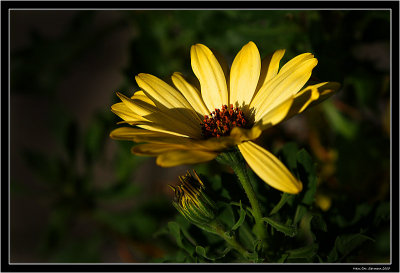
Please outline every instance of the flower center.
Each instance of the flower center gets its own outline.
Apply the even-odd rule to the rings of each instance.
[[[233,127],[239,127],[248,128],[248,122],[245,117],[242,111],[238,107],[234,108],[232,104],[228,107],[227,105],[223,105],[221,109],[217,109],[208,115],[205,115],[202,124],[201,122],[202,128],[202,134],[204,138],[208,138],[215,137],[219,138],[221,136],[228,136]]]

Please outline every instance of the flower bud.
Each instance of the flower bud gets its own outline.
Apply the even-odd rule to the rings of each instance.
[[[203,183],[200,179],[195,171],[193,170],[194,175],[192,176],[189,170],[185,176],[179,176],[180,184],[175,187],[170,185],[175,194],[173,205],[183,216],[191,222],[203,228],[215,219],[215,211],[216,207],[213,201],[207,196],[205,192],[205,188]]]

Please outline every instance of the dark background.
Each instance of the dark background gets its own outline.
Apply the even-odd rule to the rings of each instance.
[[[342,84],[341,91],[329,100],[282,124],[262,135],[267,147],[274,151],[290,140],[307,149],[318,164],[320,180],[316,204],[322,206],[325,199],[327,217],[337,217],[338,228],[369,229],[375,240],[362,251],[358,258],[366,262],[389,262],[389,220],[384,217],[374,229],[369,227],[368,221],[361,222],[355,227],[347,223],[369,217],[372,207],[382,205],[382,215],[387,215],[390,193],[390,16],[389,10],[282,11],[266,10],[117,11],[41,10],[11,10],[10,15],[11,84],[10,97],[10,164],[11,168],[10,241],[11,262],[148,262],[173,250],[171,242],[154,236],[176,213],[171,204],[172,193],[166,184],[176,184],[178,175],[184,174],[188,166],[165,169],[156,166],[153,158],[135,157],[128,152],[133,143],[113,141],[107,136],[119,120],[109,109],[117,100],[115,91],[131,96],[137,89],[133,75],[144,72],[166,79],[176,70],[190,76],[190,45],[200,42],[217,50],[231,63],[236,53],[250,40],[256,42],[262,58],[280,47],[287,49],[284,62],[301,53],[312,52],[319,61],[313,75],[321,81],[336,81]]]

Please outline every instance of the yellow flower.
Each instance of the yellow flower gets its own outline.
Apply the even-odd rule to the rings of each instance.
[[[214,159],[220,153],[237,146],[248,164],[257,175],[269,185],[281,191],[296,194],[302,190],[302,185],[275,156],[252,141],[258,138],[263,131],[303,111],[309,106],[323,100],[339,88],[339,83],[324,82],[301,89],[310,78],[312,70],[317,64],[317,59],[310,53],[304,53],[292,59],[279,69],[279,64],[286,50],[278,50],[261,62],[259,51],[254,42],[249,42],[240,51],[235,58],[229,73],[226,65],[221,64],[209,48],[201,44],[193,45],[191,49],[191,62],[192,68],[200,83],[200,90],[184,78],[182,74],[177,72],[172,75],[173,87],[155,76],[141,73],[135,77],[140,89],[130,98],[117,93],[122,102],[112,105],[112,111],[123,119],[122,123],[126,123],[135,127],[122,127],[110,132],[111,139],[128,140],[144,144],[132,147],[132,153],[139,155],[157,156],[157,165],[165,167],[204,162]]]

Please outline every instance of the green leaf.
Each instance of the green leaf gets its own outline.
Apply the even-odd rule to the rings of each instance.
[[[304,183],[306,183],[305,188],[303,191],[301,204],[298,205],[294,219],[294,224],[296,224],[300,221],[307,211],[308,207],[313,204],[315,197],[316,190],[317,184],[317,180],[315,168],[315,165],[311,157],[306,150],[302,149],[297,153],[298,167],[299,172]]]
[[[286,193],[283,193],[281,196],[281,198],[277,205],[273,208],[269,214],[270,215],[272,215],[276,213],[290,200],[294,199],[295,195],[290,194]]]
[[[292,225],[285,225],[271,218],[267,217],[263,217],[262,220],[263,220],[269,224],[278,231],[279,231],[285,234],[286,236],[293,237],[297,234],[297,230],[296,226]]]
[[[191,256],[193,255],[195,250],[194,246],[190,244],[188,240],[182,236],[181,230],[179,224],[176,222],[171,221],[169,222],[168,223],[168,227],[172,236],[175,237],[177,245],[181,248],[187,251],[187,253]]]
[[[307,212],[307,208],[304,205],[300,204],[297,207],[296,212],[294,218],[294,224],[297,224],[304,216]]]
[[[335,262],[339,259],[339,255],[337,250],[335,245],[332,250],[330,252],[327,257],[327,261],[328,263],[331,262]]]
[[[368,216],[372,210],[372,206],[370,204],[366,203],[362,203],[362,204],[357,205],[355,212],[354,218],[350,225],[352,225],[356,223],[362,219],[363,218]]]
[[[324,231],[325,232],[327,232],[327,225],[326,223],[320,214],[314,214],[312,219],[311,220],[311,224],[312,228]]]
[[[196,246],[196,253],[203,257],[207,259],[209,259],[206,254],[206,251],[204,247],[200,246]]]
[[[297,164],[296,153],[298,152],[298,148],[297,144],[293,142],[286,143],[283,147],[280,152],[283,156],[284,160],[288,168],[293,171],[294,170],[297,168]]]
[[[311,213],[307,212],[301,220],[299,226],[299,234],[298,238],[304,241],[310,242],[314,242],[316,238],[314,234],[311,230],[311,220],[313,219],[313,215]]]
[[[311,205],[314,201],[315,192],[316,192],[317,181],[316,172],[316,168],[313,160],[306,150],[302,148],[297,154],[298,163],[303,167],[306,173],[307,177],[307,189],[304,195],[302,202],[307,205]]]
[[[309,154],[305,149],[301,149],[297,154],[297,160],[304,168],[307,174],[315,175],[315,166],[312,158]]]
[[[314,243],[307,246],[292,250],[289,250],[285,252],[289,255],[288,258],[289,259],[306,259],[307,261],[311,261],[314,256],[315,256],[318,249],[318,244],[316,243]]]
[[[229,228],[234,226],[235,222],[234,215],[232,207],[228,204],[220,202],[221,203],[217,203],[217,207],[219,205],[221,205],[221,211],[217,217],[219,220]]]
[[[275,262],[280,263],[284,263],[285,261],[289,256],[289,254],[285,253],[283,254],[282,254],[281,258],[280,258]]]
[[[205,258],[212,261],[215,261],[222,258],[226,256],[226,254],[232,249],[228,248],[225,248],[223,252],[218,255],[211,255],[208,253],[210,248],[211,247],[207,247],[205,248],[201,246],[196,246],[196,253]]]
[[[335,129],[336,131],[344,137],[348,139],[355,139],[353,138],[357,135],[358,127],[356,123],[355,123],[351,120],[343,115],[336,109],[334,105],[331,101],[328,101],[323,104],[323,107],[324,111],[330,123]]]
[[[361,203],[363,204],[358,204],[355,209],[354,215],[351,219],[351,220],[346,219],[345,217],[341,215],[337,215],[336,220],[337,224],[341,227],[344,227],[351,226],[357,223],[361,220],[366,218],[372,210],[372,206],[370,204],[366,203]]]
[[[346,256],[352,252],[358,247],[368,240],[373,241],[375,241],[373,239],[365,235],[359,233],[357,234],[349,234],[341,235],[336,238],[334,247],[333,248],[328,256],[328,262],[333,262],[340,261],[346,257],[344,256]]]
[[[240,203],[240,215],[239,219],[236,223],[231,229],[233,231],[240,227],[243,223],[245,219],[246,211],[242,208],[241,201]]]

